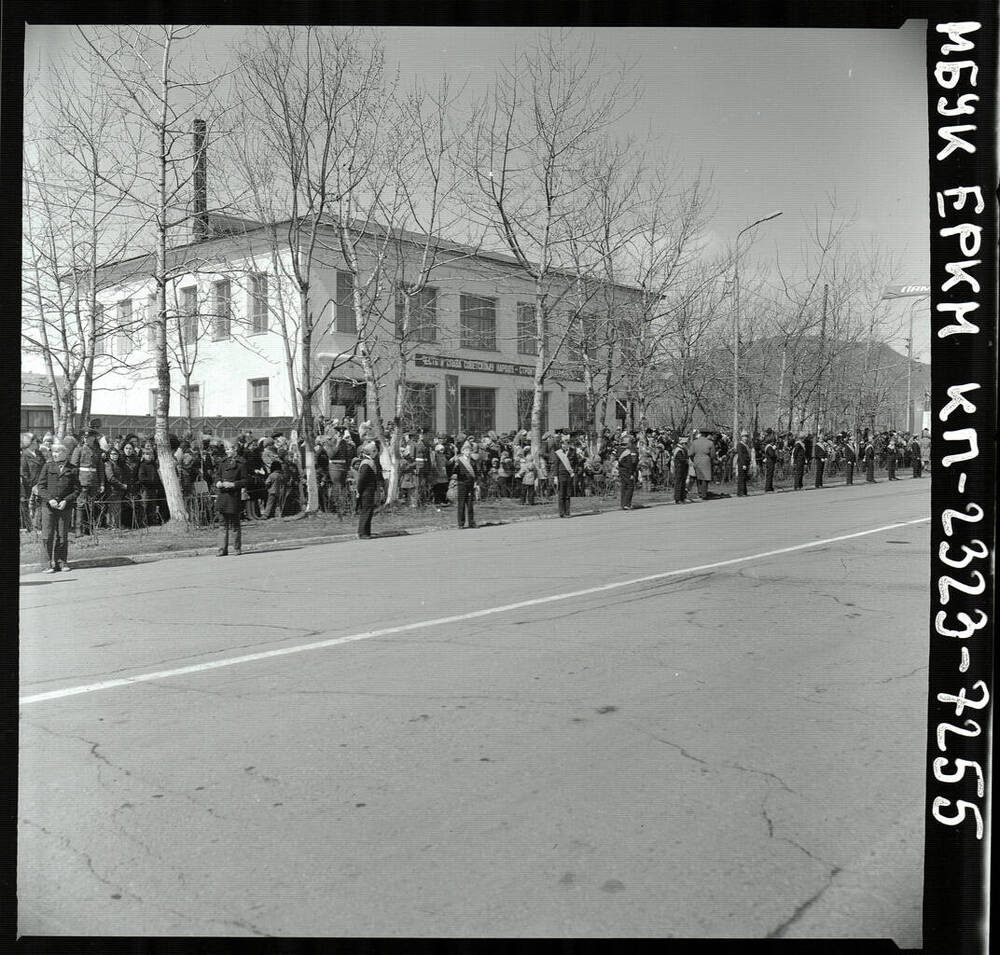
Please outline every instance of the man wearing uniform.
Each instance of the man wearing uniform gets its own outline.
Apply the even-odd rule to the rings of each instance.
[[[777,452],[774,434],[769,428],[765,435],[765,441],[763,454],[765,469],[765,484],[764,491],[774,493],[773,479],[777,458]]]
[[[689,439],[685,436],[679,439],[671,459],[673,471],[674,491],[674,504],[687,503],[687,480],[689,465],[689,459],[687,445]]]
[[[421,506],[428,501],[429,481],[430,446],[426,427],[421,427],[414,449],[414,470],[416,482],[414,491],[417,504]]]
[[[103,486],[103,464],[101,452],[98,442],[98,432],[92,428],[88,428],[83,442],[76,448],[69,461],[77,467],[80,490],[76,500],[77,532],[81,535],[90,535],[94,508]]]
[[[853,485],[854,470],[857,457],[851,438],[845,435],[843,446],[843,450],[845,465],[845,481],[846,485]]]
[[[888,438],[886,450],[886,465],[888,473],[888,480],[893,481],[897,480],[896,474],[897,458],[897,436],[895,432],[891,432]]]
[[[922,475],[922,450],[920,441],[915,434],[910,443],[910,450],[912,469],[912,476],[919,479]]]
[[[736,447],[736,462],[737,496],[747,496],[747,476],[751,459],[747,431],[742,431]]]
[[[793,475],[794,479],[793,486],[794,490],[801,490],[803,486],[803,479],[806,456],[806,447],[803,434],[799,433],[793,446],[792,451],[792,457]]]
[[[475,490],[477,473],[473,459],[474,447],[472,441],[466,441],[463,445],[460,453],[455,459],[454,475],[456,479],[457,497],[457,517],[459,529],[464,529],[467,521],[470,528],[476,528],[474,512]]]
[[[568,434],[562,434],[560,449],[555,450],[553,467],[557,483],[558,513],[560,518],[570,517],[570,503],[577,462],[577,454],[570,444],[570,438]]]
[[[876,455],[874,443],[869,435],[864,451],[864,460],[866,471],[866,483],[876,483],[874,474],[875,468]]]
[[[634,439],[628,439],[628,443],[624,450],[620,452],[618,459],[618,467],[620,483],[620,509],[632,509],[632,502],[638,465],[638,454]]]
[[[814,488],[824,488],[823,479],[826,459],[828,455],[828,451],[825,442],[824,436],[817,434],[814,443],[813,451],[815,464],[815,477]]]

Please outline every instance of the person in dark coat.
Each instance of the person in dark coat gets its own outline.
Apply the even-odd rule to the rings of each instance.
[[[922,469],[923,451],[920,440],[915,434],[910,441],[910,452],[913,478],[920,478],[922,475]]]
[[[747,477],[751,460],[748,432],[743,431],[737,444],[735,456],[736,460],[737,496],[747,496]]]
[[[687,437],[681,437],[678,442],[673,452],[671,460],[673,476],[674,500],[675,504],[687,503],[687,479],[689,467],[689,458],[687,446],[688,442]]]
[[[355,456],[355,447],[349,431],[346,427],[342,429],[338,427],[339,422],[335,419],[333,423],[333,430],[327,442],[327,447],[329,458],[329,474],[331,489],[331,502],[338,515],[342,520],[344,508],[347,475],[351,462]]]
[[[823,480],[825,465],[828,452],[825,441],[822,435],[817,434],[813,444],[813,452],[815,464],[815,479],[814,484],[815,488],[824,488]]]
[[[378,445],[373,441],[365,441],[361,448],[361,460],[358,468],[356,485],[359,520],[358,529],[358,538],[364,540],[372,539],[371,527],[375,506],[378,477],[375,460]]]
[[[877,483],[874,474],[875,469],[876,453],[873,440],[869,438],[865,446],[864,453],[864,460],[866,471],[866,483]]]
[[[558,513],[560,518],[570,516],[571,498],[578,460],[577,452],[571,447],[569,435],[564,434],[561,439],[561,445],[552,456],[554,472],[557,483]]]
[[[105,489],[104,502],[107,515],[107,522],[110,529],[121,529],[122,502],[128,487],[127,482],[128,478],[121,460],[121,454],[117,448],[113,447],[108,451],[108,459],[104,466],[104,485]]]
[[[141,525],[146,526],[152,524],[157,515],[157,505],[158,489],[160,481],[158,469],[154,457],[154,451],[152,447],[144,447],[142,457],[138,465],[137,476],[141,501]]]
[[[853,485],[854,472],[857,456],[850,438],[845,438],[843,446],[843,454],[845,465],[845,481],[846,485]]]
[[[80,487],[77,468],[68,461],[68,449],[63,445],[57,444],[52,447],[52,458],[40,470],[38,478],[38,493],[41,501],[42,519],[42,540],[44,553],[48,566],[45,572],[69,571],[68,556],[68,540],[74,504],[79,494]]]
[[[462,445],[461,453],[454,458],[454,475],[456,479],[457,501],[457,520],[459,529],[463,529],[467,523],[470,528],[476,528],[474,512],[476,477],[475,463],[472,458],[474,449],[471,442],[467,441]]]
[[[248,479],[246,461],[238,454],[235,442],[227,439],[224,444],[226,456],[219,464],[215,472],[215,485],[217,492],[216,509],[222,519],[220,534],[220,546],[216,556],[227,556],[229,552],[230,530],[233,535],[234,555],[240,555],[242,542],[241,516],[242,504],[242,491],[246,488]]]
[[[80,485],[80,492],[76,499],[77,527],[78,533],[82,535],[90,535],[93,522],[95,506],[100,496],[103,485],[103,461],[96,430],[88,428],[83,441],[75,448],[69,460],[76,466]]]
[[[630,439],[626,447],[619,455],[618,460],[621,500],[621,509],[632,510],[632,502],[638,469],[638,453],[635,441]]]
[[[769,428],[765,435],[765,441],[763,449],[763,455],[765,474],[765,482],[764,493],[774,492],[774,475],[777,458],[777,448],[774,433]]]
[[[803,478],[807,452],[804,435],[800,433],[797,437],[792,449],[793,487],[794,490],[801,490],[803,486]]]
[[[20,506],[22,527],[28,531],[34,526],[39,500],[36,490],[38,478],[45,461],[38,448],[40,443],[34,433],[28,432],[21,437],[20,479]]]
[[[888,438],[886,449],[886,465],[889,481],[894,481],[898,480],[896,475],[898,448],[897,436],[894,432]]]

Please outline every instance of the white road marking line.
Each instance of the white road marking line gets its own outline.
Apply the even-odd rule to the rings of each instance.
[[[575,591],[546,596],[479,610],[334,638],[196,664],[44,692],[19,698],[20,705],[24,705],[195,673],[350,643],[373,638],[445,625],[539,605],[615,590],[647,582],[685,575],[817,547],[930,521],[930,516],[919,519],[887,525],[855,533],[833,537],[730,559],[610,583]]]

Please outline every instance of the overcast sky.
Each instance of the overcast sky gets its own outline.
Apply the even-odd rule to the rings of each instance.
[[[713,174],[718,210],[712,222],[710,242],[724,248],[747,223],[779,209],[784,215],[755,229],[754,255],[791,264],[798,257],[814,208],[826,208],[828,194],[835,194],[841,210],[858,215],[851,246],[865,249],[874,238],[900,262],[899,282],[926,285],[929,272],[925,22],[910,21],[896,31],[852,30],[608,28],[572,31],[578,42],[594,43],[611,67],[621,57],[634,65],[646,95],[622,125],[622,131],[654,136],[674,161],[693,171],[700,163]],[[501,59],[530,44],[537,31],[524,28],[378,28],[390,62],[398,64],[403,79],[418,73],[433,81],[445,69],[475,97],[491,83]],[[29,74],[68,46],[73,28],[58,26],[28,27],[25,65]],[[212,27],[198,37],[198,54],[225,66],[230,47],[240,39],[241,27]],[[929,325],[926,299],[915,306],[914,351],[916,358],[929,359]],[[892,306],[903,317],[915,300],[902,298]]]

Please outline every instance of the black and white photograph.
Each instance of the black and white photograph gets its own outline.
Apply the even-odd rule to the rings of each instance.
[[[23,26],[16,931],[20,938],[881,939],[911,951],[986,951],[985,863],[989,843],[996,376],[996,62],[996,14],[981,8],[982,22],[903,18],[891,26],[646,26],[30,22]],[[932,918],[939,880],[960,895],[966,935],[952,942],[956,914]]]

